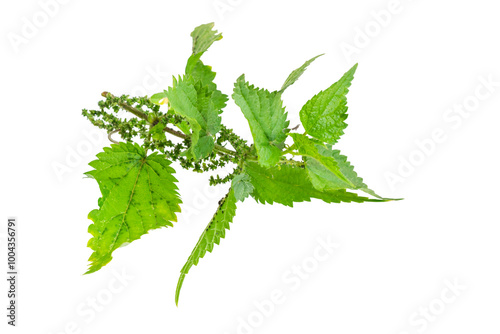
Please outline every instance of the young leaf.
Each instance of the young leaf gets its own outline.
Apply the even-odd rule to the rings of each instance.
[[[236,212],[236,199],[234,195],[234,191],[231,188],[224,198],[219,202],[219,206],[211,221],[205,229],[188,259],[181,271],[176,290],[175,298],[176,306],[178,303],[179,297],[185,276],[186,276],[193,265],[197,265],[200,259],[204,257],[207,251],[212,252],[215,244],[219,245],[220,239],[225,237],[225,230],[230,228],[229,222],[230,224],[232,222]]]
[[[347,125],[344,120],[347,118],[347,101],[346,96],[357,67],[357,63],[349,71],[344,74],[342,78],[327,89],[319,93],[309,100],[302,108],[300,112],[300,118],[306,132],[313,137],[331,144],[335,144],[342,134]]]
[[[298,202],[309,201],[313,198],[320,199],[328,203],[378,201],[383,201],[359,196],[357,194],[348,192],[344,189],[331,191],[320,191],[314,188],[308,178],[306,170],[302,168],[285,165],[277,167],[268,168],[264,168],[255,163],[247,162],[245,165],[245,171],[251,177],[251,182],[254,187],[252,195],[256,201],[263,204],[270,203],[268,204],[278,203],[292,207],[294,202]]]
[[[150,131],[153,140],[158,140],[158,141],[162,140],[166,140],[166,136],[164,131],[165,125],[164,123],[160,121],[154,126],[150,129]]]
[[[232,188],[234,191],[235,197],[237,201],[239,201],[243,202],[245,198],[246,198],[252,193],[254,188],[252,184],[249,176],[245,173],[242,173],[235,176],[234,177],[232,181]]]
[[[195,28],[191,35],[193,39],[193,43],[192,50],[193,54],[202,53],[206,51],[215,41],[222,39],[222,34],[217,34],[217,30],[213,30],[214,23],[209,23],[207,24],[203,24]]]
[[[235,83],[234,92],[232,96],[235,102],[241,109],[249,124],[256,147],[259,163],[263,166],[268,167],[277,163],[282,155],[280,147],[286,138],[286,129],[289,123],[286,119],[287,113],[282,105],[281,94],[277,92],[270,93],[268,90],[257,88],[245,81],[245,76],[241,75]]]
[[[89,165],[95,169],[85,174],[93,178],[98,182],[102,195],[98,202],[100,207],[90,212],[88,217],[94,222],[89,227],[89,231],[93,236],[89,241],[88,245],[94,252],[90,257],[91,265],[86,273],[92,273],[98,270],[112,259],[112,252],[119,247],[138,239],[152,229],[174,225],[171,223],[176,221],[176,212],[180,212],[180,200],[175,183],[177,181],[172,174],[176,172],[170,167],[171,162],[163,155],[154,153],[147,156],[145,150],[137,144],[121,143],[113,144],[97,155],[98,160],[94,160]]]
[[[185,71],[187,77],[187,81],[194,85],[197,91],[198,90],[206,87],[209,91],[209,95],[213,103],[219,114],[225,106],[228,99],[227,95],[223,94],[218,90],[216,85],[213,81],[216,74],[210,66],[204,65],[200,59],[204,52],[210,47],[213,42],[222,38],[222,35],[211,29],[215,25],[212,23],[197,26],[191,34],[193,38],[193,53],[188,59]],[[163,104],[168,93],[165,91],[153,95],[150,99],[154,104]]]
[[[216,74],[217,73],[213,72],[211,66],[205,65],[203,63],[200,59],[203,53],[198,53],[191,56],[188,60],[186,67],[185,72],[188,77],[190,81],[198,90],[205,87],[208,91],[208,95],[213,103],[215,109],[217,109],[218,113],[221,113],[223,108],[225,107],[228,100],[228,96],[219,91],[214,81]]]
[[[205,65],[201,62],[201,57],[204,53],[198,53],[190,56],[188,59],[185,70],[186,75],[190,75],[193,79],[194,82],[200,82],[203,86],[207,85],[212,84],[216,76],[216,73],[212,71],[211,66]]]
[[[217,132],[220,127],[221,120],[212,103],[207,89],[201,89],[197,90],[192,83],[179,77],[179,79],[174,81],[173,86],[168,88],[167,95],[171,108],[180,115],[186,117],[192,130],[191,145],[191,152],[195,159],[203,158],[209,155],[213,149],[214,143],[212,136]],[[203,140],[199,141],[201,137]]]
[[[303,65],[291,72],[291,73],[287,78],[284,83],[279,92],[282,93],[290,86],[296,82],[305,71],[310,64],[316,59],[325,54],[320,54],[306,61]]]
[[[158,93],[152,95],[150,98],[151,102],[152,102],[155,104],[160,105],[165,104],[167,95],[166,92],[166,91]]]

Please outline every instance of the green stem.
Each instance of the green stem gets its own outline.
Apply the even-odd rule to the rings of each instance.
[[[219,151],[223,153],[235,156],[239,155],[237,153],[237,152],[227,149],[224,147],[220,145],[216,144],[214,144],[214,148]]]

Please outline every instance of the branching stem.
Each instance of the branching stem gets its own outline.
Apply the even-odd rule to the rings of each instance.
[[[130,112],[140,118],[148,121],[147,114],[140,110],[123,102],[119,101],[116,103],[123,109]],[[220,145],[216,144],[214,146],[215,150],[221,153],[230,155],[234,156],[238,156],[237,152],[228,149]],[[164,127],[164,131],[182,139],[187,139],[190,137],[179,131],[172,129],[168,127]],[[106,98],[110,97],[111,98],[115,97],[114,95],[108,92],[103,92],[101,95]]]
[[[148,122],[148,115],[141,110],[121,101],[117,101],[117,105],[123,109]],[[235,157],[239,156],[238,152],[228,149],[220,145],[214,144],[214,149],[218,154],[222,155],[226,154]],[[189,139],[189,136],[181,132],[176,130],[169,127],[165,127],[164,131],[172,135],[182,139]],[[281,164],[286,164],[300,166],[304,166],[304,162],[288,159],[282,159],[278,162]],[[108,92],[103,92],[101,95],[106,98],[114,98],[115,96]],[[108,139],[113,142],[118,143],[110,137],[112,134],[117,132],[117,130],[108,133]],[[253,159],[249,157],[246,157],[245,161],[252,161],[257,162],[257,159]],[[288,153],[294,155],[298,154],[291,151],[285,151],[284,154]]]
[[[138,117],[147,121],[147,115],[142,111],[136,108],[124,103],[120,101],[118,101],[117,104],[123,109],[132,113]],[[109,98],[113,98],[115,96],[108,92],[103,92],[101,95],[106,98],[111,97]]]

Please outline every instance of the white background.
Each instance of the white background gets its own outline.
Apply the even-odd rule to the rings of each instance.
[[[5,224],[8,215],[19,218],[19,316],[17,329],[6,325],[6,280],[0,284],[2,333],[82,333],[394,333],[499,333],[500,302],[499,237],[498,207],[500,59],[498,5],[493,1],[399,1],[298,1],[230,0],[210,1],[52,1],[51,16],[42,13],[49,0],[3,1],[0,7],[2,60],[0,64],[2,101],[1,163],[1,261],[6,263]],[[178,169],[179,189],[187,211],[173,228],[158,230],[115,252],[113,261],[96,274],[83,276],[90,253],[87,212],[97,207],[98,187],[94,180],[82,178],[88,163],[109,142],[102,132],[93,132],[93,144],[85,134],[94,128],[81,114],[81,108],[95,108],[101,92],[152,94],[169,86],[172,75],[182,74],[191,46],[190,33],[195,26],[212,21],[225,37],[213,45],[203,60],[217,71],[216,82],[225,94],[231,94],[234,80],[242,73],[255,85],[277,90],[291,70],[317,54],[325,52],[283,96],[293,126],[298,120],[299,107],[317,92],[333,83],[356,62],[360,62],[349,96],[349,126],[338,146],[369,185],[383,196],[406,198],[400,202],[356,204],[299,203],[293,208],[257,205],[252,198],[238,205],[237,215],[225,240],[192,269],[185,281],[178,309],[173,301],[179,272],[225,190],[209,188],[206,176]],[[247,123],[232,101],[223,115],[223,122],[250,139]],[[313,257],[319,239],[338,241],[338,248],[322,262]],[[294,265],[309,271],[307,278],[289,272]],[[280,303],[269,307],[270,295],[282,292]],[[430,143],[435,132],[441,133],[438,142]],[[255,303],[266,305],[267,311],[259,310]],[[126,272],[122,282],[114,279]],[[34,22],[36,30],[26,27]]]

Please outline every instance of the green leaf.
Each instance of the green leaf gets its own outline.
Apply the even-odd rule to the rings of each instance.
[[[300,112],[300,118],[307,134],[312,136],[327,143],[334,144],[344,132],[343,131],[347,126],[345,120],[347,117],[347,102],[346,95],[353,79],[357,67],[357,63],[349,71],[344,74],[342,78],[327,89],[319,93],[309,100],[302,108]]]
[[[252,193],[254,188],[251,182],[251,180],[249,176],[245,173],[242,173],[235,176],[232,181],[232,188],[234,191],[235,197],[237,201],[239,201],[243,202],[245,198],[246,198]]]
[[[325,171],[329,172],[334,177],[343,182],[347,186],[339,187],[336,189],[349,188],[354,186],[342,173],[336,161],[333,157],[320,154],[317,143],[306,136],[306,135],[294,133],[290,134],[294,141],[294,145],[297,149],[301,155],[307,157],[307,162],[306,167],[311,174],[309,165],[314,162],[314,166],[318,165],[323,167]],[[319,188],[313,181],[313,185],[318,189],[322,190],[324,189]]]
[[[193,153],[195,157],[199,157],[204,158],[208,156],[213,150],[215,144],[214,139],[210,136],[206,135],[201,137],[200,137],[196,144],[193,147]]]
[[[181,271],[176,290],[175,301],[177,305],[184,279],[193,265],[197,265],[200,259],[204,257],[207,251],[212,252],[215,244],[219,245],[220,239],[225,237],[225,230],[230,228],[229,222],[230,224],[232,222],[236,212],[236,199],[234,195],[234,191],[231,188],[224,198],[219,202],[219,206],[212,219],[205,229],[188,259]]]
[[[332,190],[346,188],[363,191],[375,197],[382,199],[382,197],[377,194],[364,183],[362,178],[358,176],[353,167],[347,160],[346,156],[340,154],[340,150],[334,150],[317,144],[318,153],[325,157],[334,159],[339,169],[343,176],[348,182],[340,179],[335,175],[334,175],[322,165],[312,160],[307,160],[307,166],[311,180],[311,181],[316,188],[320,190]]]
[[[194,85],[184,78],[179,77],[178,81],[174,78],[173,86],[168,88],[167,95],[171,108],[180,115],[185,117],[189,123],[192,132],[191,139],[191,148],[194,158],[198,159],[206,157],[210,152],[207,150],[210,146],[210,139],[204,137],[210,137],[212,141],[211,147],[213,148],[213,139],[211,136],[219,131],[221,119],[211,100],[209,90],[205,87],[197,90]],[[199,142],[200,138],[206,138]]]
[[[252,196],[256,201],[264,204],[269,203],[269,204],[278,203],[292,207],[294,202],[298,202],[309,201],[313,198],[320,199],[328,203],[352,202],[379,201],[383,200],[365,198],[353,193],[348,192],[344,189],[332,191],[320,191],[314,188],[308,178],[308,175],[305,169],[300,167],[285,165],[268,168],[264,168],[255,163],[245,163],[245,171],[250,176],[252,185],[255,187]]]
[[[153,140],[158,140],[156,141],[162,140],[166,140],[165,130],[164,132],[164,130],[166,125],[161,121],[159,121],[156,125],[151,128],[150,131]]]
[[[293,71],[291,73],[287,78],[284,83],[279,92],[282,93],[290,86],[296,82],[305,71],[310,64],[316,59],[325,54],[321,54],[312,58],[307,61],[301,66]]]
[[[206,122],[206,127],[202,127],[211,135],[215,135],[220,130],[221,122],[221,118],[219,115],[219,111],[217,110],[211,97],[212,93],[208,89],[206,86],[201,88],[197,88],[197,107]]]
[[[211,29],[215,25],[212,23],[198,26],[192,33],[193,41],[193,54],[190,56],[186,65],[185,76],[176,80],[174,77],[174,85],[164,92],[173,110],[187,119],[191,133],[189,133],[186,122],[177,125],[183,133],[191,136],[191,146],[189,152],[185,152],[184,155],[196,160],[207,157],[212,151],[214,147],[214,140],[213,136],[220,131],[221,119],[219,115],[226,104],[228,96],[220,92],[213,80],[216,74],[210,66],[204,65],[200,58],[213,42],[222,38],[222,35]],[[154,95],[155,100],[162,97],[161,93]]]
[[[89,232],[94,236],[88,241],[88,246],[94,251],[88,260],[92,263],[86,274],[97,271],[111,260],[113,251],[119,247],[138,239],[150,230],[165,226],[173,226],[172,222],[177,221],[176,212],[180,212],[180,200],[175,183],[177,179],[172,175],[175,171],[170,166],[171,162],[163,155],[154,153],[147,156],[145,150],[137,144],[125,143],[120,143],[104,148],[104,152],[97,154],[97,159],[88,164],[95,169],[85,174],[93,178],[98,182],[102,195],[98,202],[100,208],[89,212],[89,218],[94,222],[89,227]]]
[[[185,70],[186,74],[192,77],[194,82],[201,82],[203,86],[211,84],[216,77],[216,73],[212,71],[211,66],[205,65],[201,61],[201,57],[204,53],[198,53],[190,56],[188,59]]]
[[[294,138],[294,147],[298,149],[299,153],[305,157],[307,171],[310,179],[314,187],[321,191],[327,191],[345,189],[361,190],[382,200],[383,198],[370,189],[356,173],[353,166],[347,161],[347,157],[341,155],[339,150],[333,150],[327,147],[322,144],[318,143],[304,135],[294,133],[289,135]]]
[[[283,106],[280,93],[257,88],[245,81],[245,76],[241,75],[236,81],[232,97],[236,103],[241,109],[249,124],[251,130],[258,156],[259,164],[266,167],[274,165],[279,161],[282,154],[281,147],[286,137],[286,129],[289,123],[286,119],[287,115]]]
[[[154,104],[160,105],[165,104],[165,99],[167,96],[166,91],[158,93],[157,93],[151,96],[150,99]]]
[[[193,43],[192,50],[193,54],[202,53],[206,51],[214,42],[222,39],[222,34],[217,34],[217,30],[213,30],[214,23],[209,23],[207,24],[203,24],[195,28],[191,35],[193,39]]]
[[[176,123],[176,127],[178,127],[183,133],[187,135],[191,135],[189,123],[186,121],[184,120],[177,124]]]
[[[198,93],[193,84],[188,82],[181,77],[176,80],[174,77],[173,86],[168,88],[167,95],[171,106],[174,111],[180,115],[186,117],[190,123],[196,123],[203,129],[207,129],[207,123],[206,118],[198,109]]]
[[[198,90],[205,87],[208,89],[208,94],[219,114],[221,113],[223,108],[225,107],[228,100],[228,96],[219,91],[214,81],[216,73],[212,71],[212,66],[204,65],[200,58],[203,53],[197,53],[189,57],[186,67],[185,72],[189,79],[188,79],[195,87]]]

